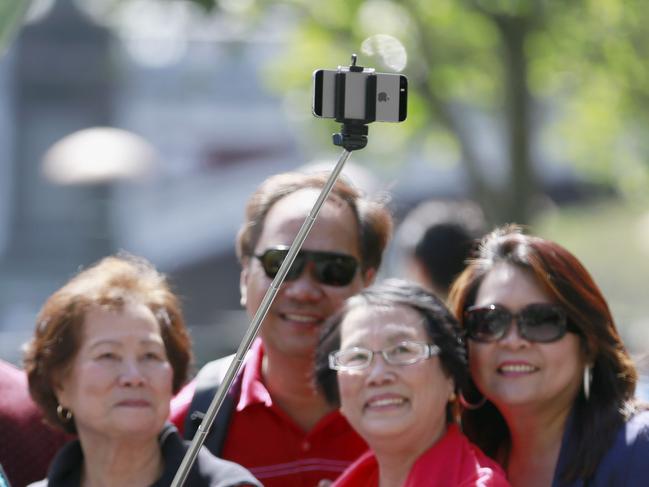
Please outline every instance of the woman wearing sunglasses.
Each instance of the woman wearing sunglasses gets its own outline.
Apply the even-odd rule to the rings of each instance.
[[[589,273],[571,253],[554,242],[523,234],[518,226],[505,226],[484,237],[476,257],[458,278],[451,291],[450,302],[468,338],[469,366],[474,387],[465,392],[464,430],[483,450],[503,465],[513,487],[649,486],[649,412],[633,398],[638,375],[617,331],[607,303]]]
[[[441,301],[417,285],[399,280],[390,280],[367,289],[347,300],[342,310],[331,318],[323,330],[316,353],[316,381],[330,403],[339,407],[352,426],[368,443],[370,450],[363,455],[334,482],[333,487],[509,486],[500,467],[466,439],[456,423],[458,408],[457,391],[467,377],[466,354],[455,319]]]

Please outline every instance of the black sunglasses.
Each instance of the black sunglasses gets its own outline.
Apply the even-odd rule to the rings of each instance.
[[[567,331],[574,331],[574,327],[569,330],[567,315],[563,308],[551,303],[534,303],[524,307],[519,313],[513,313],[504,306],[496,304],[485,306],[474,306],[467,309],[464,314],[464,326],[470,339],[480,342],[491,342],[499,340],[506,335],[513,321],[517,323],[520,336],[528,341],[546,343],[557,341],[563,337]]]
[[[345,286],[351,283],[358,267],[358,261],[352,256],[340,253],[319,251],[300,250],[297,254],[295,259],[285,278],[288,281],[297,279],[302,273],[308,261],[313,263],[313,275],[319,283],[332,286]],[[266,250],[260,255],[255,255],[260,261],[266,275],[271,279],[275,277],[289,250],[288,246],[277,246]]]

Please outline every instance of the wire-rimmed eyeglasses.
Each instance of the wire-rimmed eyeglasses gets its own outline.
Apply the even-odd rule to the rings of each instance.
[[[362,347],[355,347],[331,352],[328,357],[329,361],[329,368],[338,371],[361,370],[369,367],[375,354],[380,353],[388,364],[395,365],[411,365],[427,359],[440,353],[440,348],[436,345],[415,341],[406,340],[382,350],[373,351]]]

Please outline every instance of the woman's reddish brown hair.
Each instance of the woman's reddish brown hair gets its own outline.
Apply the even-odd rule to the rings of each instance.
[[[58,404],[53,383],[72,363],[81,345],[84,319],[89,309],[97,307],[110,310],[120,310],[127,304],[141,304],[149,308],[158,321],[169,362],[173,370],[173,392],[177,392],[186,381],[189,367],[192,360],[191,343],[184,321],[178,297],[172,292],[165,277],[144,259],[125,254],[105,258],[75,276],[47,299],[39,314],[33,339],[25,345],[24,363],[28,378],[31,396],[41,409],[47,422],[70,433],[77,432],[73,421],[63,422],[57,417],[56,410]]]

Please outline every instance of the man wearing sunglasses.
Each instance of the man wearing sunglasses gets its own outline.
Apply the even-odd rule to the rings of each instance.
[[[392,219],[384,205],[365,199],[358,191],[343,180],[338,180],[286,277],[260,329],[260,337],[254,342],[205,443],[214,453],[246,466],[266,487],[295,486],[317,486],[320,480],[334,479],[368,447],[344,419],[314,387],[312,375],[315,348],[322,323],[341,306],[345,299],[372,283],[381,262],[383,252],[392,232]],[[242,267],[240,278],[241,303],[250,316],[254,315],[305,219],[309,214],[329,174],[285,173],[268,178],[248,200],[245,219],[237,237],[237,255]],[[207,364],[172,403],[172,421],[185,429],[185,437],[192,438],[229,364],[230,357]]]

